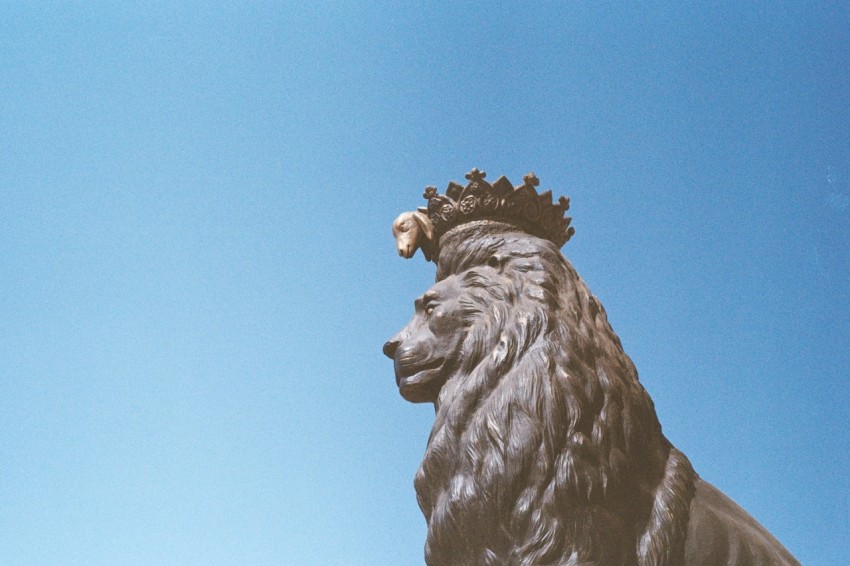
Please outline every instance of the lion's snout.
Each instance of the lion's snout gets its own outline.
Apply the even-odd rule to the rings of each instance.
[[[393,360],[396,383],[400,390],[402,397],[411,402],[430,402],[434,400],[439,389],[439,373],[443,363],[442,358],[432,356],[432,349],[420,340],[411,339],[410,325],[383,345],[383,354]]]
[[[409,325],[408,325],[388,340],[383,346],[382,350],[385,356],[391,359],[395,360],[399,346],[406,340],[409,335]]]
[[[405,344],[396,345],[394,352],[394,359],[396,367],[396,371],[404,376],[410,375],[419,371],[419,367],[429,361],[428,352],[424,351],[419,344]]]

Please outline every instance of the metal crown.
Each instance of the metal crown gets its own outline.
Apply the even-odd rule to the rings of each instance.
[[[569,197],[561,196],[555,204],[550,190],[538,194],[536,188],[540,182],[533,172],[524,176],[522,185],[514,187],[506,177],[502,176],[492,185],[485,181],[486,173],[474,168],[464,176],[469,182],[465,187],[451,181],[444,195],[438,194],[436,187],[426,187],[424,194],[429,203],[422,211],[427,214],[434,228],[435,239],[455,227],[471,221],[488,219],[506,222],[515,225],[530,234],[550,241],[560,248],[571,238],[575,231],[570,225],[572,218],[563,216],[569,208]]]

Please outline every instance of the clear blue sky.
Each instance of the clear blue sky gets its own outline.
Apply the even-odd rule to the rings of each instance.
[[[398,213],[421,205],[424,185],[444,186],[475,166],[517,182],[531,169],[557,194],[570,194],[576,235],[564,251],[602,302],[655,403],[667,436],[690,456],[698,472],[742,504],[808,566],[850,564],[850,90],[850,11],[845,3],[640,3],[435,4],[342,2],[240,5],[21,2],[0,9],[0,565],[235,565],[421,565],[425,528],[411,485],[431,427],[432,409],[402,401],[380,345],[412,315],[412,301],[433,280],[434,268],[418,256],[407,263],[395,255],[389,225]]]

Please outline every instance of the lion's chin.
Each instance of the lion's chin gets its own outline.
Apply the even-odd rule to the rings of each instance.
[[[401,377],[398,381],[399,392],[404,399],[410,402],[415,403],[435,402],[443,385],[445,380],[442,376],[442,363],[439,367],[431,369],[425,369],[409,376]]]

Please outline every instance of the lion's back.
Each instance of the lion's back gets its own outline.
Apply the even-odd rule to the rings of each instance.
[[[709,483],[697,478],[695,482],[695,494],[691,504],[687,538],[686,537],[685,566],[799,566],[799,562],[760,524],[739,506]]]

